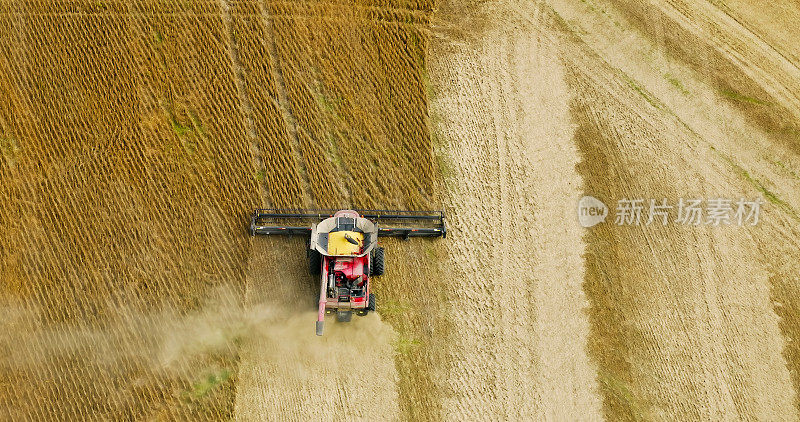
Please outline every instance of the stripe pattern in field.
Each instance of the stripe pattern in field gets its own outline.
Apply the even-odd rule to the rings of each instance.
[[[309,207],[415,208],[436,206],[435,168],[428,129],[424,68],[427,37],[427,11],[398,7],[328,3],[230,2],[233,27],[240,25],[252,29],[236,35],[247,87],[264,85],[262,78],[272,78],[269,95],[284,116],[294,161],[301,175],[299,188]],[[304,367],[300,368],[294,358],[295,343],[311,344],[312,320],[304,311],[314,295],[316,281],[291,269],[302,268],[301,260],[281,271],[258,265],[281,260],[273,242],[255,239],[246,294],[246,303],[281,307],[293,303],[287,312],[288,322],[300,332],[283,342],[263,335],[245,344],[235,414],[244,421],[279,413],[304,419],[325,415],[360,418],[428,417],[437,411],[437,397],[431,393],[429,344],[416,348],[426,318],[420,314],[392,313],[393,305],[418,294],[419,286],[408,274],[418,274],[426,280],[426,271],[408,259],[421,253],[399,245],[389,246],[392,274],[375,280],[374,288],[379,297],[381,313],[399,332],[397,339],[389,326],[376,319],[358,320],[353,324],[375,334],[367,340],[359,340],[362,335],[331,323],[314,358],[298,356]],[[359,354],[369,367],[384,368],[366,373],[344,364],[347,353]],[[275,67],[264,73],[247,57],[259,58],[258,48],[266,51]],[[414,309],[430,308],[428,302],[413,304]],[[255,114],[261,113],[259,101],[253,101]],[[298,280],[301,285],[287,284],[286,279]],[[371,401],[361,397],[382,397]]]
[[[5,414],[46,419],[79,419],[84,415],[142,419],[157,417],[222,417],[231,411],[225,390],[198,407],[179,398],[203,372],[174,373],[149,365],[155,351],[145,345],[153,340],[147,324],[136,326],[125,312],[144,313],[165,307],[176,311],[176,319],[198,307],[212,288],[224,283],[241,288],[247,251],[242,221],[245,210],[256,206],[256,188],[241,125],[233,98],[232,74],[226,58],[219,13],[214,3],[195,2],[188,12],[173,4],[155,6],[147,2],[3,2],[0,14],[3,81],[0,89],[11,104],[0,117],[0,136],[14,147],[0,166],[0,183],[3,187],[0,258],[3,263],[4,298],[18,305],[21,314],[32,321],[25,329],[63,332],[57,347],[36,334],[9,328],[2,343],[13,344],[21,336],[44,339],[31,346],[49,352],[35,369],[6,360],[1,370],[14,388],[4,389],[0,402]],[[75,331],[87,330],[117,342],[102,362]],[[234,365],[234,352],[202,357],[197,365]]]
[[[444,287],[453,299],[444,310],[452,318],[447,363],[438,378],[448,393],[443,403],[446,420],[470,420],[479,408],[498,420],[599,420],[602,416],[594,369],[587,353],[589,322],[584,313],[589,304],[581,289],[584,275],[582,229],[572,223],[573,203],[583,181],[575,170],[579,158],[573,135],[569,105],[570,97],[564,69],[547,34],[553,27],[552,19],[535,4],[524,8],[525,21],[498,4],[488,9],[498,16],[477,36],[461,37],[452,32],[439,32],[433,45],[438,54],[431,67],[437,95],[430,101],[445,156],[453,251],[443,265],[454,275],[445,279]]]
[[[435,174],[427,126],[423,68],[430,3],[426,1],[303,4],[265,1],[40,1],[0,2],[0,94],[9,100],[0,104],[0,255],[3,306],[9,313],[0,347],[23,343],[42,359],[36,366],[18,352],[0,363],[0,373],[6,381],[0,391],[0,411],[16,418],[57,419],[105,418],[116,419],[227,419],[232,417],[240,341],[229,336],[164,368],[159,358],[172,342],[170,330],[153,328],[160,317],[163,327],[184,327],[213,304],[223,327],[237,325],[248,288],[247,275],[252,246],[245,235],[247,213],[257,206],[423,206],[433,204]],[[220,286],[227,286],[224,305],[217,306]],[[383,361],[393,364],[390,349]]]

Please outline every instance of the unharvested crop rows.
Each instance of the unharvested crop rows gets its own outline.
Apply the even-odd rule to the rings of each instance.
[[[230,2],[232,23],[227,34],[218,2],[29,1],[0,3],[0,93],[10,100],[0,106],[0,274],[3,278],[2,298],[16,318],[10,318],[0,347],[22,344],[29,354],[14,354],[1,365],[0,411],[11,416],[69,420],[98,415],[110,418],[230,418],[234,383],[237,363],[237,351],[231,346],[183,359],[178,371],[152,365],[160,340],[156,335],[155,311],[164,307],[181,316],[201,307],[217,286],[230,285],[241,299],[249,249],[243,226],[248,210],[258,206],[261,186],[272,206],[301,206],[305,194],[318,206],[430,206],[434,187],[423,73],[428,2],[372,2],[351,9],[333,4],[307,8],[285,3]],[[252,116],[247,116],[237,91],[235,65],[241,65],[245,94],[252,105]],[[249,117],[254,121],[256,156],[252,154],[245,125]]]
[[[279,58],[292,113],[297,118],[298,132],[305,149],[304,156],[309,170],[317,166],[308,157],[316,157],[315,151],[328,151],[328,157],[341,173],[346,174],[344,189],[351,203],[361,207],[394,206],[401,205],[423,207],[431,203],[428,199],[433,193],[433,168],[429,136],[424,118],[427,114],[423,75],[426,36],[417,27],[364,20],[358,9],[326,8],[322,5],[316,14],[301,14],[286,4],[278,4],[271,8]],[[325,184],[328,177],[326,173],[310,173],[311,185]]]
[[[280,109],[278,90],[273,73],[275,65],[272,61],[270,50],[270,35],[265,25],[266,16],[262,16],[262,8],[254,2],[238,2],[232,7],[233,31],[240,62],[243,68],[247,94],[253,105],[253,111],[260,151],[264,166],[264,181],[273,205],[277,207],[289,207],[302,205],[302,181],[291,142],[289,129]]]
[[[266,166],[265,175],[272,199],[277,205],[300,205],[301,189],[299,163],[307,174],[310,199],[315,206],[330,207],[353,204],[363,207],[387,206],[385,198],[418,206],[429,205],[433,190],[429,135],[425,126],[426,107],[423,74],[426,35],[420,28],[428,19],[414,10],[382,10],[369,7],[350,7],[334,4],[235,2],[232,6],[234,35],[259,133],[277,132],[262,138],[276,141],[261,146]],[[281,95],[285,96],[286,107],[294,123],[279,119]],[[342,182],[333,174],[346,174]],[[275,58],[268,52],[274,45]]]
[[[243,220],[248,210],[256,206],[256,179],[245,143],[217,3],[193,3],[191,11],[175,4],[117,3],[92,4],[31,2],[2,6],[2,73],[14,76],[3,79],[1,89],[12,100],[11,108],[2,110],[2,137],[14,141],[13,166],[6,159],[0,173],[3,197],[0,206],[4,276],[4,296],[22,316],[3,343],[23,342],[42,357],[34,366],[22,360],[6,362],[0,370],[7,382],[0,394],[0,408],[4,414],[49,419],[78,419],[86,415],[133,418],[195,416],[219,418],[230,414],[230,382],[207,397],[196,398],[193,384],[212,365],[235,368],[235,353],[229,350],[220,355],[195,357],[189,372],[174,372],[151,366],[148,347],[157,342],[148,332],[153,326],[130,326],[129,313],[145,313],[164,305],[182,315],[199,306],[215,285],[230,284],[240,289],[247,252]],[[94,335],[106,341],[110,353],[104,356],[92,351]]]

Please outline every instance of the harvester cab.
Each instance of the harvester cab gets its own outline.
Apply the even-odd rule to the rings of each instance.
[[[322,336],[325,314],[335,313],[338,322],[350,322],[353,313],[363,316],[376,310],[376,296],[371,292],[370,277],[383,275],[386,268],[384,249],[378,245],[378,237],[383,236],[395,236],[407,239],[411,237],[446,237],[446,223],[443,211],[338,210],[296,210],[258,209],[253,212],[250,227],[250,235],[308,235],[307,259],[310,273],[320,277],[316,334]],[[318,220],[309,226],[298,226],[297,221]],[[391,223],[391,227],[379,227],[378,221]],[[408,226],[411,222],[423,226]]]

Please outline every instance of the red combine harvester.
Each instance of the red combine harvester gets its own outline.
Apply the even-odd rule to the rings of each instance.
[[[303,235],[309,237],[307,255],[310,273],[321,276],[316,334],[322,336],[325,313],[336,312],[337,321],[349,322],[353,313],[363,316],[376,309],[376,299],[370,288],[371,277],[383,275],[386,267],[384,249],[378,245],[378,236],[411,237],[446,237],[446,223],[443,211],[337,210],[298,210],[256,209],[251,218],[250,235]],[[287,224],[303,220],[318,220],[309,227]],[[407,227],[410,222],[425,223],[425,227]],[[379,227],[377,221],[393,223],[391,227]]]

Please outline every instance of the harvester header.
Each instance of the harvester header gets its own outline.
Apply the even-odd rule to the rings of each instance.
[[[377,222],[391,223],[384,227],[378,224],[378,236],[391,236],[407,238],[412,237],[446,237],[446,221],[444,211],[378,210],[353,210],[362,217]],[[320,221],[333,217],[338,210],[318,209],[256,209],[252,216],[250,228],[251,235],[310,235],[312,229],[310,225],[297,225],[301,221]],[[410,226],[415,223],[419,226]]]

